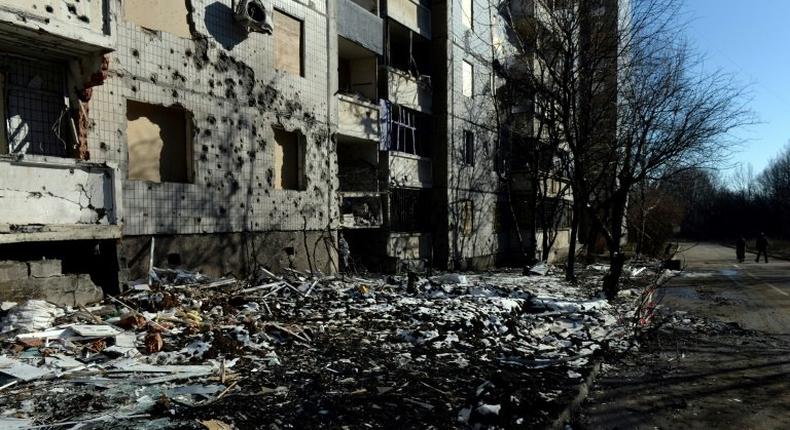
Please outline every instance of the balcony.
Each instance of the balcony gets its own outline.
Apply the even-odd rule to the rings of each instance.
[[[121,236],[121,188],[117,167],[107,164],[91,163],[68,159],[26,155],[22,156],[0,156],[0,199],[3,203],[0,207],[0,243],[38,241],[115,239]]]
[[[378,3],[374,0],[363,1],[361,0],[338,0],[337,13],[337,30],[339,35],[379,55],[383,55],[383,20],[377,15],[378,11]]]
[[[431,10],[420,4],[418,0],[389,0],[387,6],[387,11],[388,17],[398,22],[418,34],[428,39],[432,38],[431,21]]]
[[[432,252],[432,237],[430,233],[391,233],[387,236],[386,245],[386,256],[401,260],[407,260],[430,259]]]
[[[84,56],[101,55],[112,51],[112,41],[105,27],[108,19],[101,1],[72,3],[73,7],[67,8],[60,3],[42,0],[31,0],[20,2],[4,2],[0,7],[0,46],[7,50],[28,55],[51,58],[67,59]]]
[[[430,158],[401,152],[390,151],[383,154],[385,164],[389,169],[389,173],[388,178],[390,186],[394,187],[413,188],[430,188],[433,186],[432,179],[432,162]]]
[[[378,142],[381,137],[379,106],[363,99],[345,95],[338,95],[338,133],[342,135],[359,139],[369,140]]]
[[[340,211],[341,215],[341,227],[345,229],[371,229],[380,228],[383,224],[383,209],[381,193],[347,192],[340,193],[341,203]]]
[[[429,82],[423,79],[419,79],[407,73],[391,67],[387,67],[388,98],[390,102],[402,106],[424,113],[432,113],[432,89]]]

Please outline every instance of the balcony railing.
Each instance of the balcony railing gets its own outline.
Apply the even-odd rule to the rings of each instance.
[[[368,101],[345,95],[338,95],[338,133],[351,137],[368,140],[379,141],[381,137],[379,106]]]
[[[391,67],[386,68],[388,87],[389,101],[395,104],[425,113],[432,113],[432,89],[429,81],[417,78],[407,73]]]
[[[390,151],[384,155],[389,171],[389,181],[390,185],[396,187],[419,188],[431,188],[433,184],[432,169],[432,162],[430,158],[400,152]]]
[[[342,228],[351,229],[380,228],[383,224],[383,209],[381,193],[342,192],[340,193],[341,203],[341,224]]]
[[[338,0],[337,15],[337,30],[339,35],[379,55],[383,54],[383,20],[375,14],[351,0]]]
[[[419,4],[419,0],[388,0],[387,13],[389,17],[395,20],[424,37],[430,39],[432,35],[431,24],[431,11],[426,7]]]
[[[118,238],[121,234],[121,187],[117,168],[113,165],[39,156],[1,156],[0,161],[0,197],[4,204],[0,205],[0,243],[84,239],[99,239]]]
[[[101,1],[87,2],[77,2],[68,9],[60,3],[53,8],[43,1],[20,1],[18,2],[4,2],[0,7],[0,46],[6,46],[23,52],[27,51],[34,52],[41,56],[64,59],[85,56],[106,54],[112,50],[113,42],[106,29],[107,16]],[[53,12],[46,12],[47,7]]]

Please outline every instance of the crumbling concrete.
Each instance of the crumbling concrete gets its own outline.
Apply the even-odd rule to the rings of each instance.
[[[29,276],[33,278],[43,278],[56,277],[62,275],[62,263],[60,260],[44,259],[42,260],[26,262],[29,268]]]
[[[60,260],[40,260],[31,262],[9,261],[0,261],[0,301],[19,302],[31,299],[39,299],[63,306],[78,306],[97,302],[103,299],[102,290],[96,286],[88,275],[63,275]]]
[[[24,262],[12,261],[0,261],[0,283],[20,280],[28,278],[28,266]]]

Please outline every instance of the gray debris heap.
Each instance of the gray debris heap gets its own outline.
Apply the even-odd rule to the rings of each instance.
[[[550,423],[571,397],[601,351],[627,347],[633,333],[634,305],[639,295],[633,291],[612,304],[602,299],[596,291],[601,273],[590,269],[584,283],[568,285],[549,269],[546,276],[522,276],[508,272],[481,274],[446,274],[416,281],[416,288],[407,288],[407,277],[314,276],[290,270],[280,277],[263,269],[252,280],[210,279],[198,274],[175,270],[155,270],[150,283],[132,285],[126,293],[90,307],[62,308],[40,300],[3,304],[0,361],[0,428],[196,428],[392,428],[532,428]]]

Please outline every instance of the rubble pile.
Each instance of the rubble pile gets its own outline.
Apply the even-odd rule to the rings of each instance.
[[[592,365],[591,360],[598,350],[627,342],[633,297],[613,305],[598,297],[591,284],[569,285],[556,276],[522,276],[507,272],[470,275],[447,274],[414,282],[404,277],[317,277],[294,271],[278,276],[265,270],[251,280],[221,279],[212,281],[198,274],[172,270],[155,270],[150,283],[134,285],[121,297],[108,297],[101,305],[64,309],[39,301],[5,305],[0,327],[4,341],[0,355],[0,428],[167,428],[392,428],[532,428],[548,422],[562,409]]]

